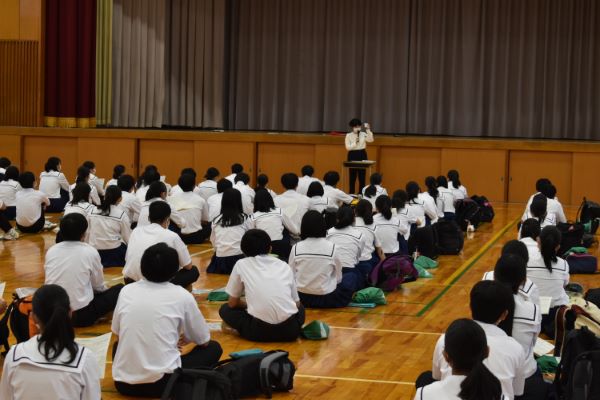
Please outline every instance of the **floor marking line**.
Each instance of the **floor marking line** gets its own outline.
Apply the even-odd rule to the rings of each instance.
[[[215,249],[211,248],[209,249],[208,249],[198,252],[192,254],[189,256],[195,256],[205,254],[211,252],[215,251],[213,250]]]
[[[295,377],[313,379],[321,379],[336,380],[356,382],[377,383],[387,384],[404,385],[409,385],[414,386],[414,382],[395,381],[379,380],[370,379],[341,377],[327,376],[312,375],[302,374],[295,374]]]

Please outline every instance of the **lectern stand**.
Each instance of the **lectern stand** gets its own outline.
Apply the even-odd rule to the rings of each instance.
[[[342,178],[342,187],[345,192],[348,193],[349,187],[349,169],[360,169],[366,171],[366,183],[368,183],[373,167],[376,163],[376,161],[370,160],[364,160],[360,161],[343,161]]]

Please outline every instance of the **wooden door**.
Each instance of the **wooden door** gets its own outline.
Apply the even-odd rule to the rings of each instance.
[[[571,205],[579,205],[584,197],[592,201],[600,202],[600,186],[598,176],[600,169],[600,153],[573,153],[572,181],[571,200]]]
[[[20,170],[22,169],[21,144],[21,137],[14,135],[0,135],[0,157],[6,157],[10,159],[12,165],[16,166]]]
[[[195,157],[195,167],[198,173],[198,182],[202,181],[207,168],[212,167],[216,167],[220,172],[220,177],[223,178],[231,174],[231,165],[235,163],[240,163],[244,167],[244,171],[251,177],[251,185],[254,185],[256,173],[256,156],[255,151],[256,147],[256,143],[246,142],[212,141],[194,141]]]
[[[300,176],[301,169],[305,164],[314,165],[315,155],[315,145],[286,144],[266,143],[260,143],[258,146],[257,160],[258,164],[257,174],[266,174],[269,178],[269,187],[277,193],[282,193],[284,189],[280,182],[281,176],[285,173],[292,172]]]
[[[78,143],[78,163],[81,164],[86,161],[90,160],[96,164],[97,176],[105,179],[106,182],[112,178],[113,169],[115,165],[122,164],[126,169],[126,174],[138,177],[136,158],[136,139],[95,138],[79,138]]]
[[[157,166],[161,175],[166,176],[166,181],[173,186],[177,184],[182,168],[194,167],[194,149],[193,142],[189,141],[165,140],[146,140],[144,139],[139,141],[139,172],[141,173],[147,165],[153,164]]]
[[[379,172],[383,174],[383,186],[387,189],[390,194],[399,189],[404,189],[408,181],[415,181],[420,185],[422,190],[425,188],[424,181],[427,176],[438,176],[441,170],[440,165],[441,149],[421,148],[383,147],[380,150]]]
[[[24,138],[23,144],[24,170],[33,172],[36,177],[44,170],[44,166],[48,158],[54,156],[60,158],[62,163],[62,170],[69,182],[73,183],[76,177],[77,168],[79,166],[77,154],[78,150],[78,138],[56,137],[28,137]]]

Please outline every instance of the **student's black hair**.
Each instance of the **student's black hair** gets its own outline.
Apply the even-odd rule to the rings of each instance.
[[[28,171],[24,171],[19,177],[19,182],[22,187],[22,188],[26,189],[30,188],[29,189],[33,188],[35,181],[35,176],[32,172]]]
[[[249,175],[243,172],[239,172],[234,179],[235,184],[236,183],[241,181],[242,182],[246,185],[250,182],[250,178]]]
[[[112,177],[117,180],[124,174],[126,169],[124,165],[119,164],[114,166],[113,171]]]
[[[133,176],[126,174],[120,176],[117,180],[117,184],[122,191],[130,193],[131,189],[135,186],[135,181],[133,177]]]
[[[557,191],[556,187],[554,185],[550,184],[546,185],[544,185],[541,190],[541,193],[546,197],[549,199],[554,199],[556,195]]]
[[[268,185],[269,180],[268,176],[265,174],[261,174],[257,176],[257,184],[256,189],[266,189],[267,183]]]
[[[541,194],[536,194],[532,200],[529,211],[533,218],[537,219],[540,224],[541,225],[545,219],[547,212],[547,199],[545,195]]]
[[[42,286],[35,291],[32,300],[32,311],[41,324],[42,328],[38,341],[38,349],[47,362],[54,362],[65,350],[69,353],[69,358],[65,360],[67,364],[73,362],[78,352],[79,348],[75,340],[75,334],[70,315],[70,304],[69,297],[65,289],[58,285],[52,284],[48,284]]]
[[[322,196],[324,195],[324,191],[323,187],[321,183],[317,181],[312,181],[314,182],[311,182],[308,188],[307,195],[307,197]]]
[[[95,169],[96,167],[95,163],[92,161],[86,161],[82,163],[82,165],[90,170]]]
[[[362,125],[362,121],[361,120],[357,118],[354,118],[349,121],[349,125],[352,129],[353,128],[357,126],[361,126]]]
[[[514,254],[504,254],[497,260],[494,271],[494,280],[498,281],[507,285],[511,290],[513,294],[517,294],[520,288],[527,278],[527,263],[521,256]]]
[[[177,251],[169,246],[165,243],[161,242],[148,247],[144,252],[141,259],[141,273],[146,280],[157,283],[168,282],[175,276],[179,268],[179,259]]]
[[[240,225],[243,223],[246,217],[243,211],[242,199],[240,191],[231,188],[224,191],[221,203],[221,215],[217,218],[217,222],[224,227],[228,227]]]
[[[46,172],[54,171],[58,171],[58,167],[61,163],[61,160],[57,157],[49,157],[46,163],[44,168]]]
[[[179,177],[178,182],[178,184],[181,189],[185,192],[192,192],[196,185],[196,181],[195,183],[196,176],[191,174],[183,174]]]
[[[158,181],[151,183],[146,193],[145,198],[146,201],[156,198],[162,197],[162,193],[167,193],[167,188],[166,186],[163,182],[159,181]]]
[[[516,255],[520,257],[524,260],[526,264],[529,262],[529,256],[528,252],[527,247],[524,243],[518,240],[511,240],[505,243],[501,251],[501,255],[511,254]]]
[[[499,282],[486,280],[476,283],[473,287],[470,294],[470,306],[473,319],[477,321],[495,325],[501,317],[503,313],[507,311],[509,317],[514,315],[514,297],[509,288],[505,285]],[[511,331],[506,333],[510,335]],[[508,328],[512,329],[512,325]]]
[[[459,172],[456,170],[449,170],[447,174],[448,180],[452,182],[455,189],[457,189],[462,185],[459,176]]]
[[[342,229],[353,225],[355,221],[355,216],[352,207],[347,205],[343,205],[343,206],[339,208],[336,214],[336,224],[334,225],[336,229]]]
[[[270,193],[265,189],[257,189],[255,196],[254,203],[254,212],[268,212],[275,209],[274,201]]]
[[[436,182],[437,180],[437,184],[439,188],[440,187],[448,188],[448,181],[446,177],[442,175],[440,176],[438,176]]]
[[[499,400],[503,397],[501,384],[497,377],[487,368],[483,362],[488,357],[489,349],[485,332],[481,326],[471,319],[458,319],[451,323],[444,334],[444,351],[452,368],[454,373],[465,374],[465,378],[461,383],[458,397],[463,400]]]
[[[209,167],[206,172],[204,176],[205,179],[209,180],[213,180],[220,175],[220,173],[218,169],[214,167]]]
[[[436,179],[432,176],[428,176],[425,180],[425,184],[427,188],[429,195],[435,199],[437,199],[439,195],[438,186]]]
[[[302,176],[307,176],[312,177],[314,173],[314,168],[310,165],[306,165],[302,167],[301,172]]]
[[[308,238],[325,238],[327,234],[327,228],[325,220],[322,214],[315,210],[310,210],[305,213],[302,219],[301,224],[301,239],[304,240]]]
[[[530,238],[536,240],[540,236],[541,230],[540,224],[538,220],[530,218],[521,223],[520,234],[521,238]]]
[[[149,209],[149,222],[154,223],[161,224],[169,218],[171,214],[171,209],[170,205],[166,202],[162,201],[155,201],[150,204]]]
[[[391,201],[392,207],[396,209],[398,211],[404,208],[405,207],[408,200],[408,196],[406,192],[403,190],[396,190],[392,195]]]
[[[377,192],[376,184],[377,185],[381,185],[382,181],[382,175],[378,173],[373,173],[370,177],[370,184],[365,190],[365,195],[367,198],[371,198],[375,196]]]
[[[76,184],[72,191],[72,198],[70,202],[71,205],[75,205],[81,202],[89,202],[90,195],[91,191],[91,187],[88,183],[84,182],[76,183]]]
[[[77,173],[75,183],[87,182],[86,181],[90,175],[90,170],[89,168],[84,166],[80,166],[77,171]]]
[[[188,167],[181,169],[180,177],[182,175],[188,174],[193,176],[194,178],[194,180],[197,176],[197,174],[194,168]]]
[[[265,231],[258,229],[250,229],[242,237],[240,246],[242,251],[246,257],[252,257],[269,254],[271,247],[271,240],[269,236]]]
[[[122,198],[122,191],[117,185],[111,185],[106,188],[105,194],[100,207],[99,208],[101,211],[101,215],[107,216],[110,215],[110,209],[112,205],[117,205],[118,201]]]
[[[373,208],[371,202],[367,200],[363,199],[357,203],[355,210],[356,216],[362,218],[365,224],[369,225],[373,224]]]
[[[552,184],[551,183],[551,181],[547,178],[541,178],[536,181],[536,190],[537,192],[541,192],[543,187],[546,185]]]
[[[243,172],[243,167],[242,165],[238,163],[234,163],[231,167],[231,170],[232,174],[238,174],[242,172]]]
[[[299,180],[298,176],[294,173],[286,173],[281,176],[281,183],[283,187],[287,190],[294,190],[297,188]]]
[[[86,217],[78,213],[71,213],[66,215],[61,219],[60,224],[60,231],[64,241],[80,241],[87,230],[88,224]]]
[[[325,184],[334,187],[336,186],[340,179],[340,174],[336,171],[329,171],[324,175],[324,179]]]
[[[376,199],[375,204],[377,210],[386,220],[390,220],[392,217],[392,200],[386,195],[381,195]]]
[[[223,178],[217,182],[217,192],[219,193],[223,193],[225,190],[233,188],[233,184],[232,183],[229,179]]]
[[[547,226],[542,229],[540,235],[540,249],[543,260],[546,267],[552,273],[552,263],[558,261],[557,254],[557,247],[559,247],[561,243],[561,232],[554,226]]]
[[[406,190],[408,201],[409,203],[414,200],[417,199],[420,192],[420,188],[418,184],[414,181],[411,181],[407,183],[405,188]]]
[[[148,186],[152,183],[156,181],[160,181],[160,173],[158,172],[158,168],[154,165],[147,165],[143,173],[139,177],[136,186],[138,189],[144,185]]]
[[[0,168],[4,168],[4,169],[8,168],[11,164],[11,160],[6,157],[0,157]]]
[[[18,181],[19,177],[19,169],[15,166],[8,166],[6,169],[3,180],[6,181],[13,179],[12,180]]]

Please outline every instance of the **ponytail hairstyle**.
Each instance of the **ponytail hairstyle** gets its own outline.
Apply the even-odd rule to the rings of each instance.
[[[452,182],[454,188],[457,189],[462,185],[460,180],[459,178],[459,174],[457,170],[451,170],[447,172],[448,179],[451,183]]]
[[[382,175],[378,173],[373,173],[370,177],[370,184],[365,190],[365,197],[370,198],[374,197],[376,195],[377,191],[377,185],[381,185],[382,181]]]
[[[68,294],[61,286],[50,284],[41,286],[34,294],[32,301],[32,311],[40,325],[41,333],[38,342],[38,349],[45,359],[49,362],[55,361],[60,357],[64,350],[68,350],[69,356],[67,363],[73,362],[78,352],[78,346],[74,340],[75,334],[70,315],[70,304]]]
[[[547,226],[541,230],[540,237],[540,248],[544,263],[549,272],[552,273],[552,263],[558,262],[557,254],[557,250],[560,246],[561,240],[561,232],[554,226]]]
[[[311,182],[308,188],[307,195],[307,197],[311,198],[317,196],[321,196],[321,198],[324,194],[324,190],[323,187],[321,183],[317,181],[312,181],[314,182]]]
[[[430,195],[430,196],[434,198],[434,200],[438,198],[439,195],[437,182],[435,178],[432,176],[427,176],[425,180],[425,184],[427,188],[427,190]]]
[[[256,189],[266,189],[267,183],[268,185],[269,180],[268,176],[265,174],[261,174],[257,176],[257,184]]]
[[[448,181],[446,177],[442,175],[437,177],[437,183],[438,187],[441,187],[448,188]]]
[[[59,167],[61,163],[61,160],[57,157],[50,157],[45,164],[44,168],[46,172],[55,171],[59,172]]]
[[[222,227],[229,227],[241,225],[244,221],[246,217],[243,211],[242,199],[240,191],[232,188],[224,190],[221,202],[221,214],[216,220]]]
[[[358,202],[355,209],[356,216],[362,218],[365,224],[365,225],[369,226],[373,224],[373,210],[371,202],[363,199]]]
[[[336,216],[336,224],[333,226],[337,229],[343,229],[353,225],[355,221],[355,217],[353,209],[349,205],[344,205],[338,209]]]
[[[557,191],[555,186],[551,184],[548,184],[543,186],[540,192],[547,198],[550,199],[554,199],[556,195]]]
[[[408,198],[408,203],[417,199],[420,192],[420,188],[418,184],[413,181],[411,181],[406,184],[406,191]]]
[[[149,186],[152,182],[156,181],[160,181],[160,173],[155,165],[147,165],[143,173],[139,177],[135,188],[139,188],[143,186]]]
[[[163,182],[157,181],[150,184],[150,185],[147,192],[146,193],[145,200],[147,201],[156,198],[162,198],[163,192],[166,196],[167,190],[166,186]]]
[[[505,255],[509,254],[516,255],[520,257],[524,260],[526,264],[529,262],[529,256],[528,252],[527,247],[524,243],[518,240],[510,240],[504,245],[501,251],[501,255]]]
[[[122,191],[118,186],[112,185],[106,188],[105,194],[104,198],[100,207],[99,207],[101,211],[101,215],[106,216],[110,215],[111,206],[116,205],[122,197]]]
[[[546,196],[540,193],[535,195],[531,203],[529,210],[533,218],[537,219],[541,226],[547,214],[547,200]]]
[[[225,190],[233,188],[233,184],[230,180],[225,178],[221,178],[217,183],[217,192],[219,193],[223,193]]]
[[[475,321],[468,319],[458,319],[451,323],[444,336],[444,354],[454,373],[464,374],[466,377],[461,384],[461,390],[457,396],[463,400],[500,400],[502,396],[501,382],[495,376],[482,362],[489,356],[489,349],[485,332]]]
[[[89,203],[89,199],[91,191],[91,188],[89,184],[85,182],[77,183],[72,191],[72,199],[70,203],[71,205],[75,205],[81,202],[85,202]]]
[[[90,169],[84,166],[82,166],[78,168],[77,173],[76,179],[75,183],[87,183],[89,179],[90,173]]]
[[[390,220],[392,217],[392,200],[386,195],[380,195],[376,200],[375,205],[377,210],[386,220]]]
[[[274,201],[270,193],[266,189],[262,188],[257,188],[254,201],[254,212],[269,212],[275,209]]]
[[[542,192],[543,187],[546,185],[550,185],[551,183],[551,181],[547,178],[541,178],[536,181],[536,191],[538,192]]]
[[[502,283],[508,286],[511,290],[513,294],[518,294],[519,290],[527,278],[527,271],[526,273],[527,263],[523,258],[515,254],[503,254],[496,263],[494,271],[494,280]]]
[[[399,211],[405,207],[408,200],[408,196],[406,192],[403,190],[397,190],[393,193],[391,201],[392,207]]]
[[[8,166],[5,171],[4,177],[3,180],[6,181],[11,180],[18,181],[20,172],[19,173],[19,169],[15,166]]]
[[[476,321],[489,324],[498,325],[507,335],[512,336],[512,330],[515,304],[513,294],[508,286],[497,281],[481,281],[473,286],[470,295],[470,306],[472,314],[472,318]],[[506,312],[506,316],[501,322],[500,320]]]
[[[119,177],[124,174],[126,169],[124,165],[119,164],[114,166],[112,175],[113,179],[118,180]]]

